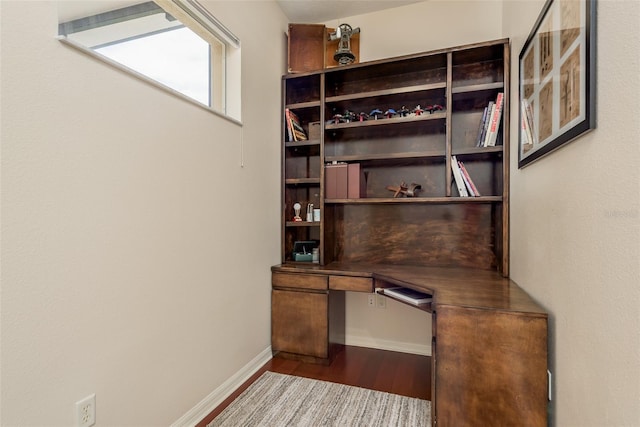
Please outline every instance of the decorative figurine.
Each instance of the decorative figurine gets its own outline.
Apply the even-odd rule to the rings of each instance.
[[[360,33],[360,27],[353,29],[349,24],[340,24],[335,32],[329,34],[329,40],[334,41],[339,39],[338,48],[334,55],[334,59],[341,65],[347,65],[353,63],[356,58],[350,48],[350,39],[352,35]]]
[[[329,123],[333,123],[338,124],[344,122],[344,116],[341,114],[338,113],[333,115],[331,122],[330,120]]]
[[[347,123],[349,123],[357,120],[357,115],[353,112],[349,110],[346,110],[343,115],[344,121]]]
[[[443,109],[443,107],[442,106],[438,104],[433,104],[435,105],[429,105],[425,107],[425,111],[429,111],[430,114],[433,114],[434,111],[442,111]]]
[[[395,110],[390,108],[391,109],[386,110],[384,114],[387,118],[391,118],[397,114]]]
[[[417,105],[414,109],[414,111],[413,111],[416,116],[421,116],[424,111],[426,111],[422,109],[420,105]]]
[[[368,120],[369,116],[368,114],[364,112],[360,112],[358,116],[360,122],[362,122]]]
[[[295,217],[294,215],[293,221],[298,222],[302,221],[302,219],[300,216],[301,208],[301,204],[299,203],[295,203],[293,207],[294,209]]]
[[[383,116],[383,112],[379,109],[375,109],[370,112],[369,116],[374,118],[374,120],[376,120],[381,117]]]
[[[409,115],[410,111],[403,105],[399,111],[398,110],[398,114],[401,116],[399,117],[406,117]]]
[[[407,197],[416,197],[418,192],[421,190],[421,185],[413,183],[408,186],[403,182],[398,186],[387,186],[386,189],[394,192],[394,199],[401,195],[405,195]]]

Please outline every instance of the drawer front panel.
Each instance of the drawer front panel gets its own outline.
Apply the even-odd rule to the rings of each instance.
[[[373,279],[364,277],[339,276],[335,276],[331,275],[333,276],[329,276],[329,289],[334,290],[350,291],[371,293],[374,290],[373,285]]]
[[[328,276],[324,275],[306,274],[298,274],[272,273],[272,283],[273,287],[278,287],[299,289],[322,290],[327,290],[328,288],[327,281],[328,283]]]

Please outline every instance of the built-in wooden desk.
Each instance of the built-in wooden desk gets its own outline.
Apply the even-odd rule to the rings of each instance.
[[[516,283],[496,272],[474,269],[422,267],[334,263],[325,266],[284,264],[272,267],[272,345],[274,354],[284,357],[295,357],[310,361],[331,363],[333,336],[344,337],[344,291],[371,292],[394,286],[402,286],[433,294],[433,303],[416,307],[432,313],[432,426],[542,426],[547,424],[547,313]]]

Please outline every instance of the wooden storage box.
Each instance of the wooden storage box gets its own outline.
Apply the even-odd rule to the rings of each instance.
[[[338,47],[339,40],[329,41],[329,35],[336,30],[319,24],[289,24],[288,31],[288,73],[297,73],[320,70],[327,68],[335,67],[339,65],[333,58],[333,56]],[[359,62],[359,45],[360,35],[359,33],[352,36],[350,40],[351,50],[356,57],[354,64]]]
[[[325,42],[326,26],[318,24],[289,24],[288,35],[288,72],[293,73],[320,70],[324,68],[325,60],[324,56],[325,50]]]
[[[308,127],[308,138],[310,141],[313,140],[319,140],[320,138],[321,126],[319,121],[315,121],[317,122],[309,122]]]

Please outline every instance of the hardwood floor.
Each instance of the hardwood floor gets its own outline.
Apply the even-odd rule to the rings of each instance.
[[[412,397],[431,400],[431,357],[362,347],[345,346],[336,356],[331,365],[324,365],[310,364],[292,360],[279,358],[273,358],[266,364],[209,415],[199,423],[196,427],[204,427],[212,420],[252,383],[266,371],[299,376],[366,388]]]

